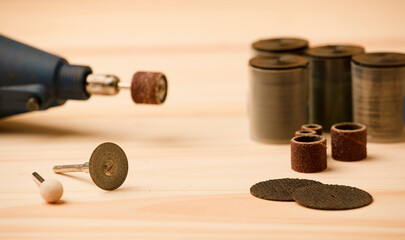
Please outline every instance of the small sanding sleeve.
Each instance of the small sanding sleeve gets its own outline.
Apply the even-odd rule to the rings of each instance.
[[[294,136],[298,136],[311,135],[318,135],[316,131],[310,130],[300,130],[296,131]]]
[[[367,141],[367,129],[364,125],[356,123],[340,123],[332,126],[331,129],[332,154],[332,158],[337,160],[346,161],[356,161],[361,160],[367,157],[367,147],[366,149]]]
[[[322,135],[323,131],[323,127],[321,125],[317,124],[306,124],[301,126],[301,130],[311,130],[315,131],[317,135]]]
[[[167,93],[167,82],[166,78],[164,74],[159,72],[136,72],[133,76],[131,86],[131,92],[132,98],[135,103],[154,104],[161,104],[165,101]]]
[[[310,173],[323,171],[327,166],[327,157],[326,148],[327,150],[326,138],[318,135],[307,135],[303,136],[298,136],[291,139],[291,168],[295,171],[305,173]]]

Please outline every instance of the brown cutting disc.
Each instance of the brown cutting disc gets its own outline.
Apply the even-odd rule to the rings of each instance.
[[[296,189],[304,186],[315,185],[323,184],[315,180],[300,179],[284,178],[282,179],[275,179],[264,181],[257,183],[250,188],[250,193],[254,196],[263,199],[267,200],[282,201],[295,201],[290,194]]]
[[[115,144],[110,142],[106,142],[99,145],[93,152],[90,159],[89,164],[89,172],[92,179],[95,184],[102,189],[107,190],[112,190],[116,189],[122,185],[125,180],[127,176],[128,170],[128,163],[127,158],[123,150],[119,146]]]
[[[372,196],[368,193],[360,189],[354,187],[339,185],[331,185],[319,184],[317,185],[312,185],[299,188],[295,190],[292,194],[293,199],[298,203],[303,206],[310,208],[326,210],[339,210],[352,209],[362,207],[367,205],[372,202]]]

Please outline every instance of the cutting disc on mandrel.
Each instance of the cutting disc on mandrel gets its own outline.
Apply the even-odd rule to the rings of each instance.
[[[89,164],[89,172],[93,181],[96,185],[102,189],[107,190],[113,190],[121,186],[125,180],[127,176],[128,170],[128,163],[127,158],[123,150],[119,146],[115,144],[110,142],[106,142],[99,145],[93,152],[90,159]]]
[[[372,196],[368,193],[360,189],[354,187],[339,185],[327,185],[323,184],[321,185],[314,185],[302,187],[295,190],[292,194],[293,199],[298,203],[303,206],[310,208],[326,210],[339,210],[352,209],[362,207],[367,205],[372,202]]]
[[[250,193],[254,196],[263,199],[267,200],[282,201],[295,201],[290,194],[296,189],[305,186],[323,184],[315,180],[300,179],[284,178],[282,179],[275,179],[264,181],[257,183],[250,188]]]
[[[133,76],[131,86],[131,94],[132,98],[135,103],[154,104],[161,104],[166,100],[168,86],[166,77],[163,73],[157,72],[136,72]]]

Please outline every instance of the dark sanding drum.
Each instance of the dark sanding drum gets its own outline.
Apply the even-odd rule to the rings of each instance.
[[[308,83],[308,60],[304,57],[293,55],[277,55],[270,57],[256,57],[250,60],[249,112],[251,137],[255,140],[268,143],[287,143],[294,136],[294,132],[303,124],[307,121]]]
[[[356,123],[340,123],[332,126],[331,133],[332,157],[337,160],[346,161],[356,161],[361,160],[367,157],[367,129],[364,125]]]
[[[370,53],[358,55],[353,58],[352,64],[354,121],[367,125],[368,133],[370,137],[370,141],[395,141],[400,138],[403,132],[404,119],[403,118],[403,104],[405,92],[405,54],[397,53],[386,53],[382,52],[378,53]]]
[[[310,122],[317,123],[323,126],[325,131],[329,131],[331,126],[336,123],[343,122],[352,122],[352,104],[351,81],[351,67],[350,63],[353,55],[359,54],[364,52],[363,48],[359,46],[347,45],[327,45],[308,49],[306,52],[310,60],[310,114],[309,118]]]
[[[267,39],[262,39],[257,41],[252,44],[252,48],[254,53],[253,56],[270,56],[276,54],[292,54],[303,55],[305,51],[308,47],[308,41],[304,39],[298,38],[271,38]]]

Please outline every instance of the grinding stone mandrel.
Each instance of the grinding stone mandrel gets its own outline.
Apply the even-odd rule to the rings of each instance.
[[[294,190],[299,188],[305,186],[316,184],[321,184],[320,182],[312,180],[304,179],[282,178],[284,179],[273,179],[256,183],[250,189],[250,193],[254,196],[263,199],[267,200],[280,201],[293,201],[291,194]]]
[[[315,131],[317,135],[322,135],[323,131],[323,127],[321,125],[317,124],[310,123],[312,124],[305,124],[301,126],[301,130],[311,130]]]
[[[291,139],[291,168],[295,171],[305,173],[310,173],[323,171],[327,167],[326,140],[323,136],[315,135],[307,135],[303,136],[298,136]]]
[[[62,197],[63,193],[63,187],[61,183],[57,180],[53,179],[50,179],[45,181],[37,172],[33,172],[32,175],[34,181],[39,187],[41,197],[47,202],[49,203],[53,203],[57,201]]]
[[[317,135],[317,132],[313,130],[299,130],[295,132],[295,136],[299,136],[310,135]]]
[[[89,172],[92,179],[95,184],[102,189],[107,190],[113,190],[121,186],[125,180],[127,176],[128,170],[128,161],[126,156],[123,150],[119,146],[114,143],[108,142],[99,145],[93,152],[90,158],[90,161],[83,164],[69,165],[62,165],[54,166],[52,170],[56,173],[75,172]]]
[[[299,204],[306,207],[311,208],[325,210],[341,210],[359,208],[370,204],[373,200],[371,195],[365,191],[354,187],[339,185],[335,185],[320,184],[316,185],[310,185],[299,188],[292,192],[292,198]]]
[[[156,104],[161,104],[165,101],[167,94],[168,85],[166,77],[163,73],[157,72],[136,72],[133,76],[131,86],[131,92],[132,98],[135,103]]]
[[[331,127],[332,156],[333,159],[344,161],[356,161],[361,160],[367,157],[367,129],[365,125],[357,123],[346,122],[336,124]]]

